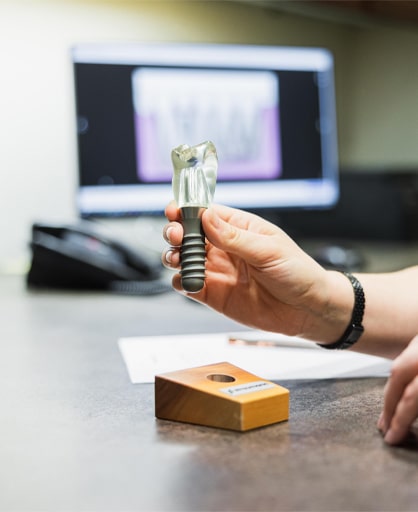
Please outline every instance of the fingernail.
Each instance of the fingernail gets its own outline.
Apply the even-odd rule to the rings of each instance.
[[[393,431],[394,430],[389,429],[386,433],[384,437],[384,441],[389,444],[396,444],[398,441],[397,437]]]
[[[170,241],[171,235],[172,231],[173,233],[173,229],[174,228],[170,227],[168,229],[167,227],[166,233],[166,237],[168,241]]]
[[[169,264],[173,263],[172,262],[172,259],[173,251],[170,250],[165,253],[165,261]]]

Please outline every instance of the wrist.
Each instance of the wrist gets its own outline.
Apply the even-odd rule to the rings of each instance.
[[[318,344],[320,347],[328,349],[347,349],[352,347],[357,342],[364,332],[363,319],[365,308],[365,296],[363,288],[359,280],[350,273],[346,272],[341,272],[350,282],[352,286],[354,299],[354,303],[350,321],[342,336],[340,337],[334,342],[330,344]]]
[[[354,297],[352,285],[345,275],[337,271],[325,271],[324,276],[321,306],[316,313],[318,323],[316,331],[311,338],[324,345],[330,345],[334,343],[344,335],[352,317],[354,302]]]

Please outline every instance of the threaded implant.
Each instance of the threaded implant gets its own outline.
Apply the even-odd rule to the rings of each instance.
[[[181,276],[182,286],[185,291],[194,293],[199,291],[203,288],[205,276],[205,260],[206,256],[205,243],[205,236],[203,232],[200,218],[201,212],[200,208],[189,207],[187,208],[182,208],[184,235],[180,254],[181,260]]]
[[[205,276],[205,243],[204,236],[191,234],[184,237],[181,252],[181,275],[183,290],[190,292],[198,292],[203,288]]]

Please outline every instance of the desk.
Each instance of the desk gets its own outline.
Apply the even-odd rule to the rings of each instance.
[[[0,385],[0,511],[152,511],[385,510],[416,510],[418,502],[418,451],[416,447],[394,449],[385,446],[375,426],[382,404],[383,379],[280,382],[291,390],[290,421],[245,433],[239,433],[157,420],[154,416],[153,385],[132,385],[117,346],[118,337],[168,333],[237,330],[240,326],[174,293],[145,298],[92,293],[26,292],[23,278],[2,276],[0,280],[1,330]]]

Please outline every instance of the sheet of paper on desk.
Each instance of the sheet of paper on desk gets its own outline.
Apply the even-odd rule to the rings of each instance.
[[[389,373],[391,362],[387,359],[355,353],[350,351],[328,351],[304,340],[269,333],[248,331],[240,333],[193,334],[120,338],[118,343],[132,383],[152,383],[157,374],[225,361],[267,380],[344,378],[351,377],[386,377]],[[229,343],[230,337],[239,339],[268,341],[262,345]]]

